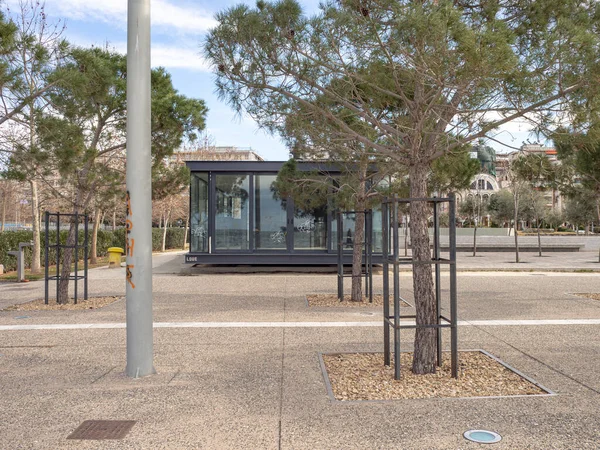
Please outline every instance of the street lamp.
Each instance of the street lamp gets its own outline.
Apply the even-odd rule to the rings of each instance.
[[[155,373],[153,362],[152,274],[151,138],[151,89],[150,78],[151,74],[150,55],[150,0],[128,0],[127,100],[127,153],[126,176],[127,191],[126,250],[126,306],[127,328],[127,376],[137,378]]]

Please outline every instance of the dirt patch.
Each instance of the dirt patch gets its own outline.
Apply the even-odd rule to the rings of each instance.
[[[98,309],[113,303],[123,298],[122,296],[111,296],[107,297],[97,297],[86,300],[79,299],[77,304],[72,303],[74,299],[70,299],[71,303],[64,305],[58,304],[51,298],[48,305],[44,304],[44,299],[40,299],[21,304],[12,305],[4,309],[3,311],[25,311],[48,310],[77,310]]]
[[[376,307],[383,306],[383,295],[373,295],[373,302],[369,304],[368,297],[364,297],[363,302],[355,302],[351,301],[351,295],[344,295],[344,301],[340,302],[336,294],[311,294],[306,296],[310,307]],[[411,305],[403,301],[400,302],[401,307],[409,307]],[[390,296],[390,307],[393,308],[393,300]]]
[[[450,355],[444,353],[443,364],[436,374],[422,375],[414,375],[411,371],[412,353],[403,353],[401,357],[401,380],[394,380],[393,358],[391,367],[384,366],[382,353],[369,353],[322,355],[334,396],[338,400],[380,400],[432,398],[531,395],[548,393],[488,356],[480,352],[459,352],[459,379],[451,379]]]
[[[581,297],[582,297],[595,300],[600,300],[600,293],[575,293],[574,295]]]

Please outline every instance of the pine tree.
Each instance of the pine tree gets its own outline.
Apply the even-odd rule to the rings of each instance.
[[[218,25],[210,32],[205,45],[206,56],[215,67],[217,90],[236,110],[246,112],[265,128],[275,132],[281,132],[286,116],[301,107],[321,121],[329,123],[331,140],[359,143],[395,166],[407,168],[410,181],[410,197],[425,198],[429,190],[428,179],[432,162],[456,148],[483,138],[495,139],[494,129],[515,119],[525,117],[545,126],[553,121],[550,112],[565,106],[564,98],[596,88],[599,35],[594,32],[599,16],[599,4],[572,0],[505,1],[499,0],[481,2],[386,0],[371,2],[360,0],[324,1],[318,14],[308,18],[295,0],[282,0],[276,2],[260,1],[255,9],[241,4],[217,15]],[[430,260],[427,203],[412,202],[410,210],[413,257],[413,283],[418,325],[435,324],[435,304],[431,269],[425,262]],[[435,330],[423,327],[416,332],[413,372],[420,374],[435,372]],[[365,132],[346,123],[348,110],[363,123]]]

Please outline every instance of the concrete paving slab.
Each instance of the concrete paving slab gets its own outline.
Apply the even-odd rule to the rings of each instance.
[[[328,399],[317,356],[319,352],[382,350],[382,326],[278,328],[158,328],[154,331],[156,376],[135,380],[125,378],[125,329],[95,329],[0,331],[0,448],[99,448],[98,442],[67,442],[66,437],[85,419],[118,419],[139,421],[123,441],[101,442],[101,448],[281,448],[285,449],[320,448],[476,448],[461,437],[466,429],[483,428],[499,432],[504,440],[494,448],[597,448],[600,435],[600,358],[600,325],[486,326],[460,327],[460,349],[483,348],[561,395],[549,398],[449,399],[400,401],[365,404],[332,404]],[[154,298],[155,319],[166,322],[221,321],[274,321],[282,323],[314,321],[370,322],[379,316],[361,316],[362,311],[312,310],[306,308],[303,296],[308,292],[336,292],[335,275],[206,275],[191,277],[174,275],[180,254],[155,257]],[[600,319],[600,302],[572,297],[571,292],[597,292],[596,274],[478,273],[459,273],[459,311],[463,319]],[[17,323],[80,324],[101,323],[119,325],[125,322],[124,302],[119,302],[97,311],[0,312],[0,325]],[[90,286],[98,293],[124,292],[122,269],[94,271]],[[0,287],[0,306],[43,294],[43,282]],[[401,332],[403,350],[413,347],[413,332]],[[412,296],[410,272],[400,275],[407,296]],[[381,276],[375,278],[375,289],[381,289]],[[449,346],[448,333],[444,331],[444,346]],[[15,315],[29,315],[30,319],[15,319]]]

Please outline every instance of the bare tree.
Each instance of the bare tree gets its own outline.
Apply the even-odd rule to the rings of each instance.
[[[69,47],[62,37],[64,26],[62,22],[52,24],[48,22],[44,5],[34,0],[19,0],[19,7],[15,17],[16,32],[12,51],[2,57],[2,62],[12,76],[8,83],[3,84],[0,93],[0,132],[3,136],[0,140],[0,149],[8,159],[8,175],[26,181],[30,185],[33,232],[33,254],[31,272],[39,273],[41,256],[39,186],[44,169],[33,156],[39,149],[36,120],[39,114],[49,106],[48,92],[59,80],[50,81],[48,77],[62,62]]]

